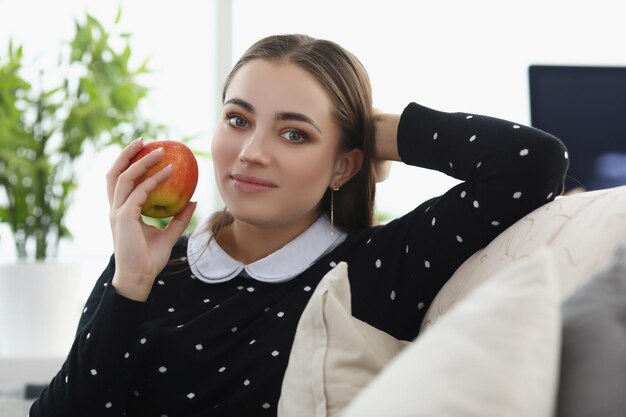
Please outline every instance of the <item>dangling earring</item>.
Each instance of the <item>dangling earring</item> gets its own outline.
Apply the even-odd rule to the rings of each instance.
[[[334,234],[334,193],[339,190],[339,186],[336,183],[332,185],[331,190],[331,198],[330,217],[330,221],[331,225],[330,226],[330,233],[332,237]]]

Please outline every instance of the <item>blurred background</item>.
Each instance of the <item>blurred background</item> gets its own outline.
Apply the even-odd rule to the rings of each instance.
[[[80,0],[59,0],[52,2],[29,0],[0,0],[0,67],[8,61],[9,41],[22,46],[22,77],[28,79],[34,89],[51,89],[66,77],[81,76],[59,64],[77,30],[76,22],[84,23],[89,13],[109,32],[127,40],[130,49],[129,68],[140,68],[146,58],[151,72],[137,74],[136,81],[147,89],[137,108],[142,118],[165,128],[157,138],[186,139],[193,148],[207,153],[220,105],[221,84],[230,67],[253,41],[270,34],[299,32],[336,41],[354,53],[368,69],[373,86],[375,106],[387,112],[400,112],[411,100],[442,111],[461,111],[494,116],[525,124],[531,124],[528,71],[531,65],[626,66],[626,31],[619,1],[573,2],[569,0],[530,0],[522,1],[482,0],[403,1],[201,0],[180,0],[176,3],[142,0],[103,2]],[[112,253],[104,175],[119,151],[119,146],[84,145],[74,163],[76,189],[64,210],[65,225],[72,239],[61,239],[57,252],[47,257],[48,261],[73,263],[80,265],[80,298],[85,296]],[[394,163],[389,179],[378,187],[376,206],[381,219],[401,215],[427,199],[442,193],[458,182],[439,173]],[[194,199],[199,202],[196,221],[200,222],[221,205],[213,183],[210,157],[200,157],[200,181]],[[0,222],[0,264],[13,265],[19,258],[8,222]],[[3,322],[0,304],[0,340],[7,340],[9,321]],[[16,346],[3,350],[0,342],[0,356],[15,356]],[[65,335],[60,348],[48,356],[59,356],[70,341]],[[6,205],[9,197],[0,187],[0,207]]]
[[[398,113],[411,100],[442,110],[487,114],[530,125],[530,107],[528,85],[528,66],[535,64],[626,66],[626,27],[621,23],[619,1],[601,0],[592,4],[560,0],[515,2],[481,0],[473,1],[406,2],[397,0],[381,2],[334,1],[230,0],[182,0],[176,4],[143,0],[100,2],[81,0],[60,0],[54,3],[31,0],[0,0],[0,57],[6,54],[9,41],[22,45],[24,74],[37,81],[37,71],[42,70],[50,84],[59,74],[58,60],[61,49],[74,36],[75,22],[89,13],[106,27],[130,33],[131,63],[138,67],[146,57],[152,72],[137,79],[150,90],[141,108],[146,118],[168,127],[171,139],[193,136],[193,147],[208,152],[219,104],[220,88],[226,71],[252,42],[268,34],[299,32],[336,41],[355,53],[368,69],[372,81],[376,107]],[[101,268],[113,249],[108,227],[104,175],[120,148],[110,147],[95,153],[87,148],[74,165],[79,174],[78,187],[67,210],[67,225],[74,239],[60,241],[58,259],[90,259]],[[389,180],[378,187],[377,209],[384,215],[396,216],[409,210],[421,201],[439,194],[456,182],[437,173],[394,164]],[[201,220],[221,204],[212,184],[210,159],[204,157],[201,162],[201,182],[194,198],[200,202],[198,213]],[[12,261],[17,257],[7,224],[0,224],[0,261]],[[120,6],[122,13],[119,25],[113,25]]]

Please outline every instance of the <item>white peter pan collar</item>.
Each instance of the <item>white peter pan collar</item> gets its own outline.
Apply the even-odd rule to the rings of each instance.
[[[211,232],[194,233],[188,238],[187,256],[191,270],[197,279],[207,283],[218,283],[227,281],[239,275],[243,271],[252,278],[262,282],[275,283],[285,282],[298,275],[304,271],[322,256],[332,250],[346,239],[347,234],[335,228],[332,236],[330,223],[326,216],[320,216],[313,224],[302,233],[284,246],[266,257],[247,265],[234,259],[221,248],[215,239],[211,239]]]

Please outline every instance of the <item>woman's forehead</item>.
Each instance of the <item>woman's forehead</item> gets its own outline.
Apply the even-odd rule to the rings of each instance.
[[[278,62],[259,59],[255,59],[243,65],[233,77],[226,91],[225,103],[234,98],[246,101],[260,111],[264,109],[274,112],[295,112],[307,114],[311,117],[328,117],[332,115],[332,103],[326,91],[322,85],[314,76],[304,69],[292,63],[285,61]]]

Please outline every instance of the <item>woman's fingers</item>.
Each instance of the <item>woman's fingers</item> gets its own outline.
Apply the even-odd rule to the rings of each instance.
[[[110,206],[113,201],[115,187],[120,174],[126,170],[130,164],[131,159],[143,148],[143,142],[141,137],[134,140],[123,149],[106,175],[107,183],[107,193]]]
[[[113,200],[111,205],[111,209],[114,210],[122,206],[136,187],[136,180],[146,173],[147,171],[161,160],[163,156],[163,148],[157,148],[131,165],[118,176],[113,193]]]
[[[153,175],[147,178],[135,187],[133,179],[129,180],[122,180],[123,174],[120,177],[118,187],[116,188],[113,207],[117,208],[125,204],[131,207],[140,207],[147,199],[148,194],[155,189],[160,184],[166,181],[172,174],[172,165],[167,165],[167,166],[158,171]],[[126,195],[123,194],[125,189],[130,188],[130,192]],[[129,181],[131,182],[131,187],[127,186]],[[119,200],[120,204],[116,204]],[[141,174],[136,177],[142,176]]]
[[[168,235],[169,243],[173,246],[178,238],[183,234],[189,223],[196,208],[197,204],[196,202],[189,202],[185,208],[170,221],[164,232]]]

